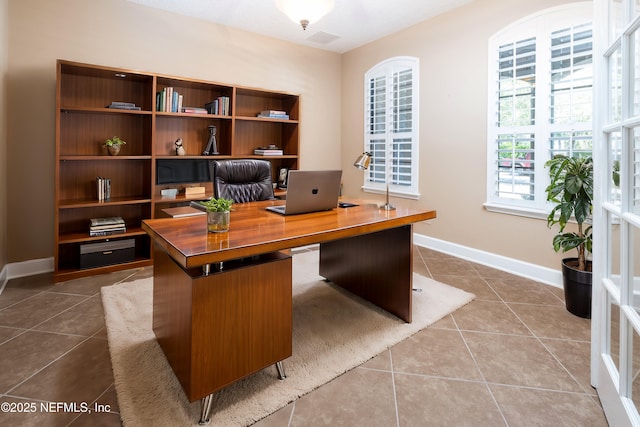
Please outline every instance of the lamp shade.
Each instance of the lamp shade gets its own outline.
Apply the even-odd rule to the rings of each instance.
[[[274,0],[278,8],[293,21],[302,25],[305,30],[309,23],[316,22],[333,9],[334,5],[334,0]]]
[[[369,166],[371,161],[371,154],[367,152],[364,152],[358,157],[354,163],[354,166],[358,168],[359,169],[364,170],[368,169]]]

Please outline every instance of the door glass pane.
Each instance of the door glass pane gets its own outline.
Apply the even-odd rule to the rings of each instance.
[[[640,254],[640,229],[629,223],[630,233],[629,264],[630,275],[632,275],[630,284],[633,291],[633,296],[632,303],[637,313],[640,313],[640,260],[638,255]]]
[[[620,246],[621,242],[620,227],[620,217],[609,213],[610,219],[610,224],[609,228],[610,250],[608,253],[608,263],[610,267],[610,271],[605,275],[611,279],[618,289],[620,289]]]
[[[622,105],[622,90],[621,86],[622,82],[622,73],[621,56],[620,47],[613,52],[611,57],[608,59],[609,77],[609,114],[608,112],[609,123],[615,123],[621,121]]]
[[[609,334],[610,338],[609,347],[609,353],[617,371],[620,372],[620,322],[620,313],[619,306],[609,294],[607,294],[610,300],[609,309]]]
[[[632,381],[631,388],[631,397],[635,407],[638,408],[640,403],[640,337],[635,329],[633,332],[632,344],[633,345],[632,364],[632,371],[630,377]]]
[[[611,178],[610,182],[609,201],[615,205],[620,207],[621,201],[620,174],[620,164],[622,144],[621,139],[621,132],[614,132],[608,135],[609,140],[610,154],[609,152],[610,160],[610,174]]]
[[[640,31],[636,30],[633,35],[632,39],[633,43],[633,48],[634,54],[631,59],[633,60],[633,77],[632,79],[633,95],[632,97],[633,103],[632,107],[633,115],[640,115]]]
[[[631,211],[640,216],[640,128],[634,128],[634,138],[632,146],[632,151],[631,190]]]
[[[623,24],[623,9],[622,0],[609,0],[609,44],[611,44],[622,34]]]

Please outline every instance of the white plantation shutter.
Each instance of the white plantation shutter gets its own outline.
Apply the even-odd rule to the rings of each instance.
[[[491,39],[489,46],[491,58],[489,76],[494,79],[490,84],[488,121],[487,180],[487,208],[499,210],[503,207],[534,212],[547,211],[545,190],[548,182],[548,173],[543,164],[554,155],[584,156],[592,154],[592,45],[591,7],[570,5],[550,9],[519,21]]]
[[[418,197],[418,155],[418,58],[399,57],[390,59],[378,64],[365,74],[365,150],[372,155],[371,165],[364,175],[364,190],[379,192],[385,188],[388,179],[391,193],[411,197]]]

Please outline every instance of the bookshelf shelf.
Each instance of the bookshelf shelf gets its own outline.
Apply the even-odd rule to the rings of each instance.
[[[140,229],[141,220],[158,216],[162,209],[212,197],[212,182],[169,184],[156,184],[159,164],[168,160],[203,161],[236,158],[258,158],[270,161],[275,182],[280,168],[297,169],[299,165],[299,96],[291,94],[193,79],[57,60],[56,106],[55,229],[55,263],[54,280],[58,281],[90,275],[149,265],[153,263],[150,238]],[[135,259],[120,264],[80,270],[79,251],[81,244],[125,238],[135,238]],[[126,233],[107,236],[89,236],[89,218],[121,216],[127,225]],[[117,156],[109,156],[103,142],[115,134],[128,142]],[[106,201],[99,201],[96,177],[111,179],[111,198]],[[278,156],[255,156],[253,149],[271,144],[279,146],[285,154]],[[203,156],[211,126],[215,126],[218,155]],[[183,189],[190,186],[205,186],[205,193],[185,197]],[[265,111],[286,111],[289,118],[256,117]],[[161,190],[176,187],[180,193],[174,198],[162,197]],[[175,156],[175,140],[183,139],[184,156]],[[205,109],[208,113],[182,112],[180,105],[188,111],[201,111]],[[115,103],[126,108],[110,108]]]

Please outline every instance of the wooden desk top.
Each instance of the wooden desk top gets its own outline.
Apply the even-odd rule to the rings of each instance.
[[[229,233],[208,233],[206,223],[206,216],[152,219],[142,221],[142,227],[157,244],[161,245],[178,264],[185,268],[191,268],[213,263],[333,240],[397,227],[435,218],[436,210],[426,211],[400,207],[392,211],[381,210],[376,203],[349,199],[360,206],[306,214],[284,216],[266,211],[265,206],[284,204],[283,200],[254,202],[233,205]]]

